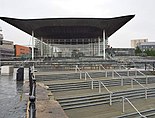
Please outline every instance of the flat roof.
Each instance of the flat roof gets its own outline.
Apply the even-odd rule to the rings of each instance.
[[[21,19],[5,17],[0,17],[0,19],[8,23],[25,32],[31,35],[33,30],[35,38],[41,39],[41,37],[44,39],[52,39],[50,40],[59,39],[78,39],[78,43],[82,43],[82,40],[79,39],[94,39],[103,36],[103,30],[107,31],[106,32],[106,38],[108,38],[109,37],[124,25],[134,17],[136,15],[126,15],[128,16],[124,16],[112,18],[51,18],[31,19]],[[86,40],[85,44],[86,42],[87,44],[88,40]],[[73,43],[75,42],[71,42],[69,43]]]

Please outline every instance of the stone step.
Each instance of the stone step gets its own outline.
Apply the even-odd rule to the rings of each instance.
[[[77,96],[67,98],[57,99],[63,108],[63,109],[67,110],[65,109],[72,109],[76,108],[85,107],[96,105],[104,104],[108,104],[110,100],[109,95],[110,94],[95,94],[97,95],[83,96],[79,96],[75,97]],[[116,92],[112,94],[112,102],[117,102],[121,101],[122,97],[123,96],[128,98],[131,99],[145,98],[145,91],[142,89],[138,89],[140,90],[134,90],[126,91]],[[150,97],[155,96],[155,91],[154,93],[155,88],[151,88],[153,89],[148,89],[147,93],[148,97]]]
[[[91,81],[87,81],[83,82],[69,83],[65,83],[61,84],[63,83],[57,84],[49,84],[46,86],[50,87],[47,89],[50,90],[53,92],[68,91],[74,90],[78,89],[76,90],[82,89],[86,89],[91,88]],[[101,80],[104,84],[106,87],[117,86],[121,86],[121,79],[112,79],[110,80]],[[129,79],[124,79],[123,81],[124,85],[129,85],[131,84],[131,80]],[[146,80],[144,79],[137,79],[138,82],[142,84],[145,84],[146,82]],[[93,84],[94,88],[98,88],[99,84],[98,86],[98,81],[94,81]],[[133,84],[135,85],[137,84],[134,80]],[[155,83],[155,79],[153,80],[152,79],[151,83],[154,81]],[[148,83],[150,83],[149,81]]]
[[[80,77],[80,75],[78,71],[77,73],[75,72],[72,73],[64,74],[65,73],[61,74],[62,73],[57,74],[43,75],[36,75],[37,81],[42,81],[57,80],[72,79],[79,79]],[[96,71],[94,72],[88,72],[92,78],[105,77],[105,71],[100,71],[96,72]],[[123,71],[124,70],[117,70],[117,73],[121,76],[127,76],[127,70]],[[112,77],[112,70],[108,71],[107,70],[107,75],[108,77]],[[134,76],[135,74],[136,73],[132,70],[130,70],[130,76]],[[153,74],[146,71],[143,71],[144,74],[148,75],[152,75]],[[143,75],[141,73],[137,72],[137,76],[142,76],[143,78]],[[115,72],[114,75],[115,77],[119,77]],[[84,72],[82,72],[82,78],[84,78]]]
[[[155,109],[149,109],[147,110],[141,111],[140,113],[148,118],[151,117],[153,117],[151,118],[155,117]],[[119,116],[116,118],[138,118],[141,116],[136,112],[132,113],[131,113]]]

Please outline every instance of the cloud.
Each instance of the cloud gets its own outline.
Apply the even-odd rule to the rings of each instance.
[[[149,40],[154,40],[155,22],[155,17],[154,13],[155,9],[154,7],[155,1],[153,0],[148,0],[150,1],[144,0],[0,0],[0,16],[4,16],[20,18],[37,18],[68,17],[98,17],[102,18],[107,17],[116,17],[124,15],[135,14],[136,14],[136,17],[129,22],[109,38],[109,43],[115,47],[115,46],[119,47],[130,47],[130,40],[136,38],[149,38]],[[19,30],[7,24],[2,21],[0,21],[0,25],[2,28],[4,32],[5,37],[9,39],[14,40],[15,42],[23,43],[21,42],[19,42],[19,38],[28,39],[27,34],[23,33]],[[23,40],[22,39],[24,45],[25,44],[27,40]],[[116,43],[119,41],[121,43]]]

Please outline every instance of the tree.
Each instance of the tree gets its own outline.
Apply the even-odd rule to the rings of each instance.
[[[135,55],[140,55],[142,53],[141,49],[137,46],[135,50]]]
[[[149,50],[145,50],[144,52],[148,55],[146,56],[155,56],[155,50],[151,50],[153,49]]]

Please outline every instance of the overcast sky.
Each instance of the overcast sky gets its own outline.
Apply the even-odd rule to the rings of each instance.
[[[25,19],[30,18],[53,18],[58,17],[56,18],[65,17],[79,17],[86,18],[84,17],[97,18],[106,18],[117,17],[127,15],[131,15],[135,14],[136,16],[119,30],[112,35],[109,39],[109,44],[113,47],[130,47],[130,41],[133,39],[141,39],[146,38],[150,41],[155,41],[155,0],[0,0],[0,16],[2,17],[25,18]],[[30,36],[22,31],[0,20],[0,27],[2,27],[3,31],[4,38],[11,41],[14,41],[15,44],[28,45],[30,44]]]

